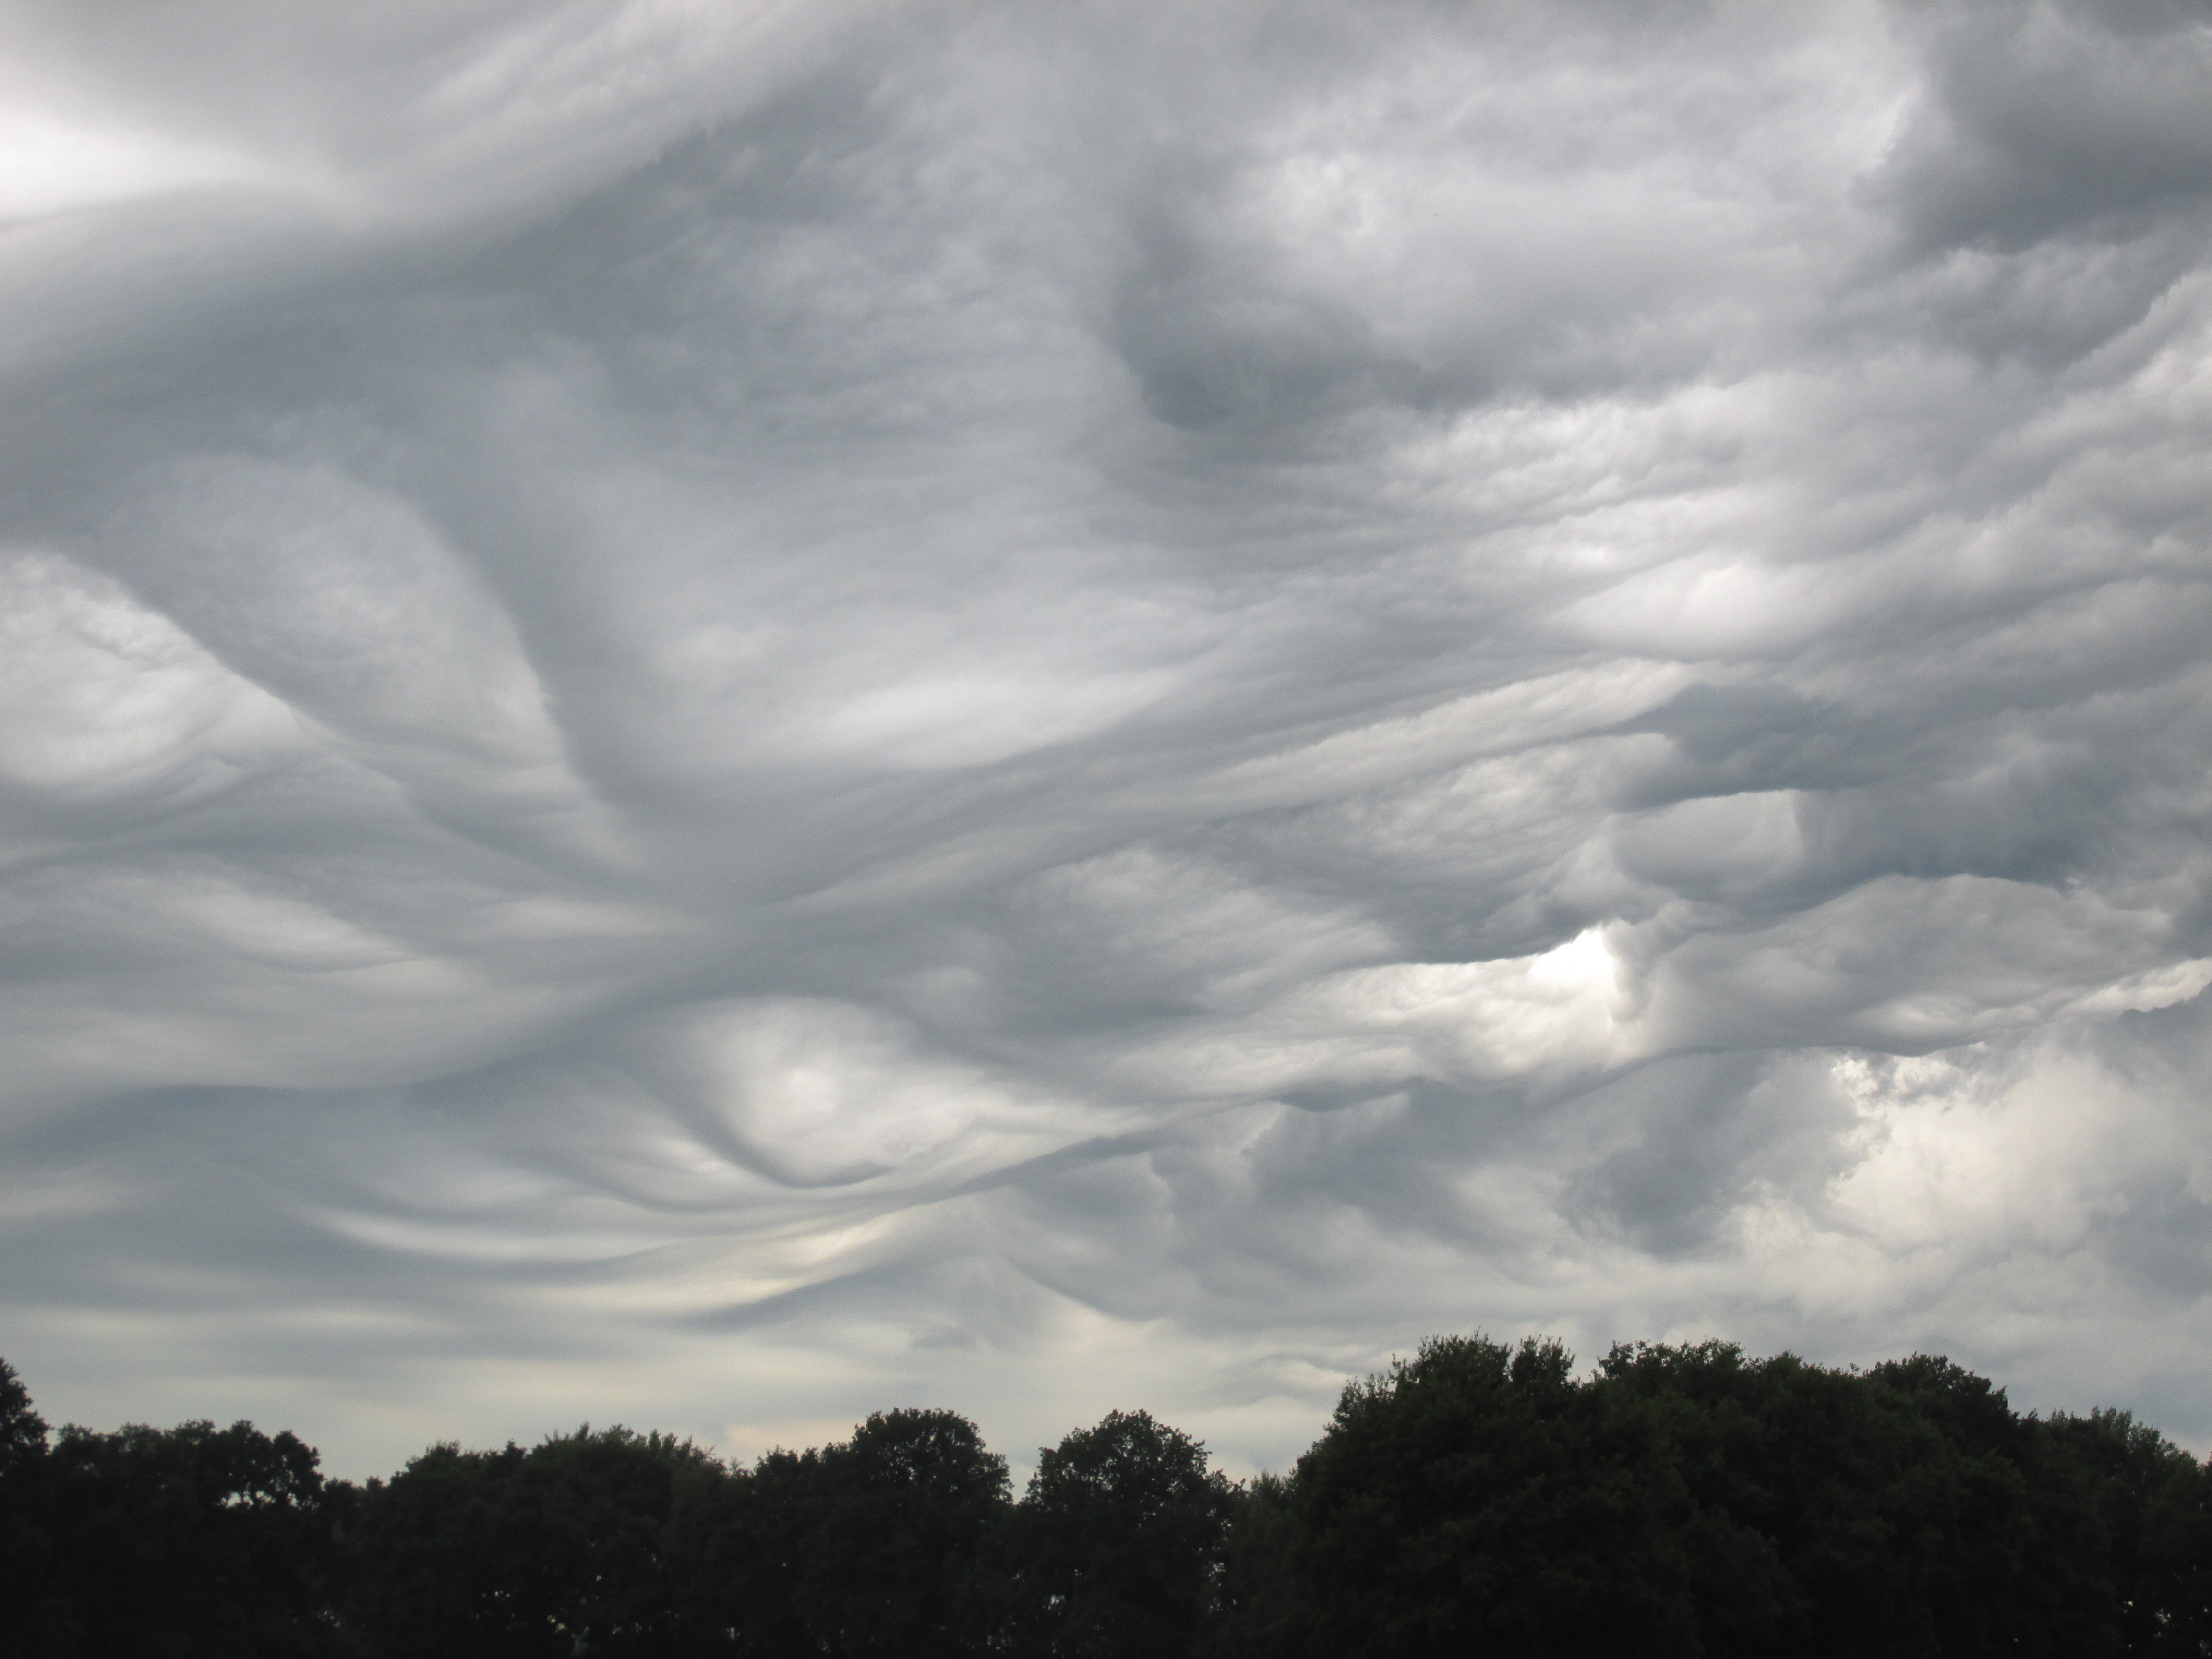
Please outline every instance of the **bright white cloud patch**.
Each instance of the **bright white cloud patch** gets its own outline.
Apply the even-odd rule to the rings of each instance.
[[[758,1450],[900,1402],[959,1406],[1016,1453],[1114,1406],[1149,1405],[1243,1465],[1279,1462],[1310,1438],[1340,1381],[1440,1328],[1553,1329],[1574,1343],[1717,1334],[1843,1361],[1930,1346],[1996,1371],[2027,1405],[2127,1404],[2202,1442],[2212,1133],[2202,1108],[2212,963],[2211,21],[2195,6],[1206,8],[535,6],[485,3],[342,9],[15,8],[0,22],[6,85],[37,90],[0,129],[0,410],[1,1253],[8,1354],[58,1415],[286,1421],[362,1473],[421,1445],[622,1418]]]

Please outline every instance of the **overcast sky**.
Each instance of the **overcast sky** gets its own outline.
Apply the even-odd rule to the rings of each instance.
[[[343,1474],[384,1472],[433,1439],[526,1440],[586,1419],[691,1431],[737,1455],[833,1437],[872,1408],[952,1406],[1017,1460],[1112,1407],[1150,1407],[1241,1471],[1285,1465],[1317,1431],[1342,1382],[1442,1330],[1556,1333],[1588,1362],[1616,1340],[1724,1337],[1837,1364],[1944,1351],[2039,1407],[2126,1405],[2201,1449],[2212,1442],[2212,8],[2193,0],[2027,4],[873,4],[413,0],[364,4],[49,3],[0,10],[0,1346],[56,1421],[240,1417],[298,1430]]]

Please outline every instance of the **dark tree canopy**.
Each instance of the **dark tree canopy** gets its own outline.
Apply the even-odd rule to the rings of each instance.
[[[984,1556],[1009,1495],[1006,1462],[986,1449],[974,1424],[951,1412],[908,1410],[872,1414],[848,1441],[826,1447],[812,1468],[814,1491],[793,1583],[801,1620],[820,1652],[856,1659],[927,1659],[977,1651],[991,1622],[993,1601]]]
[[[197,1421],[166,1430],[131,1425],[107,1435],[67,1426],[44,1452],[8,1474],[35,1530],[38,1582],[15,1611],[31,1627],[31,1650],[58,1659],[219,1659],[335,1653],[343,1650],[331,1618],[338,1568],[330,1524],[351,1492],[325,1487],[315,1452],[288,1431],[270,1437],[243,1421],[223,1430]]]
[[[1350,1655],[1438,1656],[1495,1648],[1516,1653],[1581,1652],[1635,1633],[1637,1651],[1656,1655],[1696,1651],[1695,1618],[1680,1529],[1687,1508],[1654,1425],[1642,1413],[1607,1411],[1570,1376],[1571,1358],[1557,1344],[1525,1340],[1516,1350],[1480,1337],[1435,1339],[1385,1376],[1348,1388],[1324,1437],[1301,1461],[1296,1472],[1304,1575],[1315,1587],[1315,1628],[1324,1649]]]
[[[1583,1376],[1557,1342],[1447,1336],[1345,1391],[1325,1431],[1288,1476],[1226,1480],[1198,1441],[1141,1412],[1115,1412],[1045,1449],[1019,1503],[973,1422],[943,1409],[874,1413],[842,1442],[731,1467],[686,1440],[613,1427],[483,1451],[441,1443],[365,1489],[322,1479],[313,1448],[247,1424],[50,1432],[15,1371],[0,1363],[0,1655],[13,1659],[1413,1659],[1492,1652],[1547,1659],[1609,1655],[2076,1658],[2212,1656],[2212,1471],[2125,1412],[2022,1416],[1996,1384],[1941,1358],[1918,1355],[1858,1372],[1712,1343],[1618,1346]]]
[[[720,1467],[690,1442],[619,1428],[555,1437],[526,1451],[511,1443],[501,1451],[465,1451],[449,1443],[431,1448],[386,1483],[370,1482],[349,1541],[357,1571],[349,1605],[349,1622],[392,1659],[531,1659],[574,1653],[654,1656],[674,1651],[677,1620],[670,1533],[681,1510],[702,1500]]]
[[[2125,1419],[2021,1418],[1993,1384],[1940,1358],[1917,1356],[1861,1373],[1824,1369],[1787,1355],[1755,1362],[1726,1344],[1618,1346],[1582,1382],[1558,1346],[1526,1340],[1516,1351],[1480,1337],[1437,1339],[1386,1375],[1352,1387],[1293,1481],[1295,1583],[1322,1651],[1407,1657],[1493,1646],[1536,1656],[1620,1650],[1690,1656],[1979,1656],[2205,1652],[2206,1469],[2155,1435],[2129,1449]]]
[[[29,1392],[12,1366],[0,1358],[0,1480],[8,1478],[43,1455],[46,1447],[48,1430],[45,1420],[34,1411]]]
[[[1092,1428],[1072,1432],[1055,1448],[1043,1449],[1018,1516],[1018,1638],[1023,1651],[1079,1659],[1121,1659],[1121,1656],[1177,1656],[1191,1653],[1209,1632],[1218,1601],[1225,1541],[1235,1502],[1231,1482],[1209,1468],[1205,1448],[1188,1436],[1157,1422],[1148,1413],[1116,1411]]]
[[[48,1528],[51,1520],[43,1495],[43,1466],[47,1449],[47,1425],[33,1408],[30,1394],[11,1365],[0,1359],[0,1651],[27,1651],[45,1639],[45,1627],[52,1609],[47,1590],[50,1575]]]

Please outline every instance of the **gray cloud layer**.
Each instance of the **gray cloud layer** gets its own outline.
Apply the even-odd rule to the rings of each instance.
[[[17,104],[0,259],[0,908],[4,1345],[53,1412],[94,1419],[252,1413],[374,1469],[437,1434],[484,1438],[617,1415],[757,1449],[902,1401],[962,1406],[1015,1450],[1112,1406],[1148,1403],[1249,1467],[1303,1445],[1342,1377],[1440,1328],[1553,1328],[1577,1343],[1715,1332],[1843,1360],[1930,1346],[2002,1372],[2027,1404],[2129,1403],[2203,1442],[2212,1141],[2202,1107],[2212,964],[2212,11],[2201,5],[720,8],[443,3],[371,9],[16,7],[0,45]]]

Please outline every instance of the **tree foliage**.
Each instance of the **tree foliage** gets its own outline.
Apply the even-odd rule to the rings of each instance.
[[[1043,1450],[1020,1502],[973,1422],[943,1409],[877,1413],[840,1443],[731,1467],[687,1440],[614,1427],[481,1451],[441,1443],[366,1488],[323,1479],[312,1447],[240,1424],[50,1431],[14,1370],[0,1362],[0,1652],[28,1659],[476,1659],[574,1658],[916,1659],[1328,1659],[1499,1652],[1546,1658],[1621,1651],[1708,1659],[1753,1656],[2212,1656],[2212,1471],[2125,1412],[2023,1416],[1990,1379],[1923,1354],[1857,1372],[1711,1343],[1617,1346],[1585,1375],[1557,1342],[1444,1336],[1345,1391],[1323,1433],[1287,1475],[1228,1481],[1198,1441],[1141,1412],[1115,1412]]]
[[[259,1659],[342,1653],[347,1646],[331,1616],[340,1569],[332,1528],[352,1492],[322,1481],[316,1453],[288,1431],[270,1437],[244,1421],[223,1429],[199,1421],[166,1430],[131,1425],[106,1435],[70,1425],[47,1443],[30,1429],[27,1398],[15,1416],[21,1429],[0,1480],[0,1508],[9,1520],[11,1638],[23,1651],[60,1659]]]
[[[702,1500],[720,1467],[691,1443],[661,1435],[582,1428],[526,1450],[511,1443],[500,1451],[465,1451],[450,1443],[430,1448],[386,1483],[370,1481],[349,1541],[356,1571],[347,1604],[348,1623],[392,1659],[533,1659],[586,1650],[596,1655],[659,1656],[676,1652],[678,1620],[671,1535],[682,1509]]]
[[[1225,1477],[1210,1470],[1203,1445],[1143,1412],[1115,1412],[1091,1429],[1072,1431],[1056,1448],[1044,1449],[1016,1517],[1016,1643],[1020,1651],[1063,1659],[1117,1659],[1125,1655],[1173,1659],[1192,1652],[1211,1631],[1218,1607],[1226,1536],[1234,1507],[1234,1491]]]
[[[2042,1420],[2014,1413],[1999,1388],[1942,1358],[1920,1355],[1861,1373],[1815,1367],[1788,1354],[1755,1362],[1729,1344],[1618,1346],[1582,1382],[1556,1345],[1525,1341],[1515,1351],[1479,1337],[1438,1339],[1385,1375],[1352,1386],[1293,1481],[1297,1583],[1322,1651],[1403,1656],[1493,1646],[1540,1656],[1620,1650],[1688,1656],[2069,1656],[2209,1652],[2204,1595],[2211,1475],[2185,1453],[2113,1416]]]
[[[987,1450],[974,1424],[951,1412],[909,1410],[873,1414],[847,1441],[825,1448],[812,1468],[813,1485],[793,1579],[799,1620],[818,1651],[848,1659],[929,1659],[977,1652],[992,1619],[988,1546],[1009,1496],[1006,1461]]]

